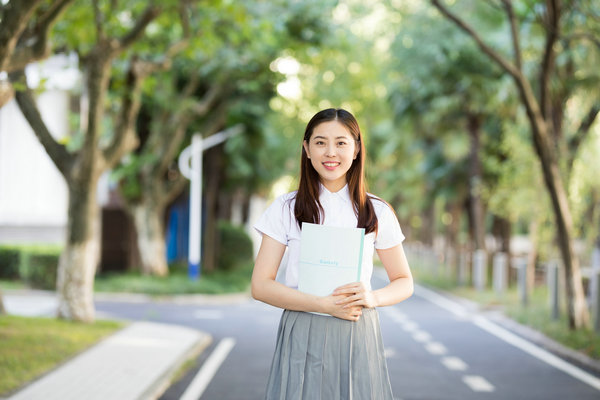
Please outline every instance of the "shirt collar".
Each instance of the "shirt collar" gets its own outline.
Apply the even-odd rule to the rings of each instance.
[[[332,193],[321,183],[320,186],[321,189],[320,194],[320,198],[333,199],[340,199],[345,201],[351,204],[352,202],[350,196],[348,184],[346,184],[343,188],[336,192]]]

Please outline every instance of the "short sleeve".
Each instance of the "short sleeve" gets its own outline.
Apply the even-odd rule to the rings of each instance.
[[[290,204],[286,199],[286,195],[276,198],[272,203],[265,211],[254,225],[254,229],[260,233],[270,237],[285,245],[289,244],[288,243],[289,220],[291,215]]]
[[[404,234],[403,234],[396,216],[392,209],[385,203],[381,203],[381,206],[375,209],[379,208],[378,219],[378,230],[374,245],[376,249],[386,249],[394,247],[402,243],[405,238]]]

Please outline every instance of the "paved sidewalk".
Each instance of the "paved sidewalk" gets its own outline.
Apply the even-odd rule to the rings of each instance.
[[[108,399],[121,400],[155,399],[170,385],[170,378],[185,361],[199,354],[211,342],[211,336],[193,329],[172,325],[147,322],[134,322],[61,366],[33,382],[8,399],[13,400],[72,400],[104,400]],[[5,305],[9,313],[25,315],[46,315],[53,305],[53,296],[18,296],[4,295]]]

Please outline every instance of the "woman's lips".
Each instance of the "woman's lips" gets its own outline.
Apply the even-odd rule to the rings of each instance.
[[[340,162],[325,162],[321,164],[326,168],[326,169],[331,171],[338,167],[340,164]]]

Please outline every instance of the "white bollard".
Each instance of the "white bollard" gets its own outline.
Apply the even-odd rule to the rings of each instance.
[[[459,285],[464,286],[467,284],[468,280],[468,273],[469,269],[468,267],[467,252],[461,251],[459,255],[458,281]]]
[[[494,289],[497,294],[502,294],[506,291],[507,285],[506,279],[507,261],[507,254],[502,252],[494,254],[493,263],[493,285]]]
[[[473,253],[473,283],[475,287],[479,292],[485,289],[487,282],[487,254],[485,250],[479,249]]]
[[[518,270],[517,279],[518,277],[518,292],[520,301],[523,306],[527,306],[528,302],[527,283],[527,260],[524,256],[516,259],[516,266]]]
[[[592,311],[595,304],[595,300],[598,295],[598,290],[599,284],[598,279],[598,271],[600,271],[600,248],[595,247],[592,253],[591,266],[590,284],[589,297],[588,301],[591,306],[592,304]]]
[[[560,317],[559,298],[559,263],[555,260],[551,260],[553,261],[548,262],[546,269],[547,279],[547,284],[549,296],[549,303],[551,311],[551,315],[552,319],[556,320]]]

